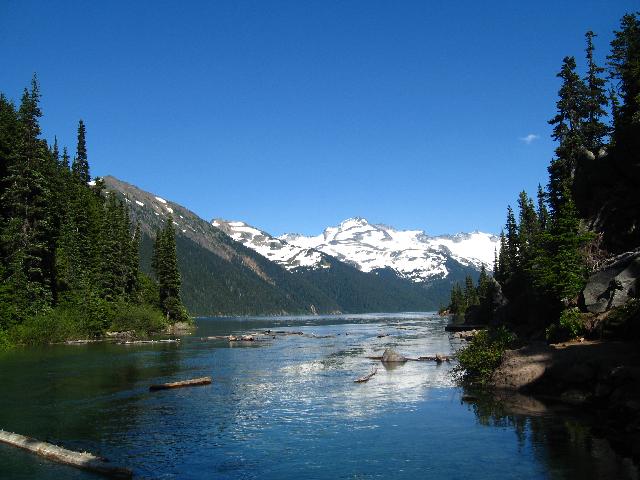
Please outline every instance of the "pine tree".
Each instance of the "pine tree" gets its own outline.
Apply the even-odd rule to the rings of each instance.
[[[72,165],[72,171],[82,183],[86,184],[91,180],[87,155],[86,142],[86,131],[85,126],[82,120],[80,120],[78,125],[77,146],[77,152]]]
[[[187,314],[180,298],[180,288],[181,280],[177,262],[177,258],[174,223],[171,217],[169,217],[164,228],[158,233],[155,242],[152,263],[159,286],[161,307],[167,319],[173,322],[188,319]]]
[[[592,153],[594,157],[598,157],[600,149],[604,146],[604,139],[609,133],[609,126],[601,120],[607,116],[606,108],[609,103],[605,86],[606,82],[601,76],[606,69],[598,66],[595,62],[593,53],[594,51],[593,38],[598,35],[589,30],[585,35],[587,40],[586,56],[587,62],[587,74],[584,80],[586,87],[586,118],[582,127],[585,141],[585,147]]]
[[[541,238],[542,246],[538,256],[536,269],[533,271],[534,283],[540,294],[553,302],[559,309],[564,301],[573,299],[583,287],[586,279],[586,269],[581,249],[590,236],[581,231],[578,213],[568,191],[564,193],[566,200],[554,216],[549,231],[544,233]]]
[[[586,102],[587,88],[576,72],[576,65],[574,57],[564,57],[561,70],[557,75],[563,82],[559,91],[559,98],[557,102],[557,114],[548,122],[554,126],[552,138],[560,143],[556,150],[556,157],[551,163],[548,169],[549,173],[549,203],[553,212],[561,208],[564,198],[564,191],[573,192],[573,182],[579,162],[584,158],[584,148],[585,142],[583,124],[586,114]]]
[[[479,299],[480,303],[482,303],[482,300],[487,297],[489,286],[490,281],[484,265],[482,265],[481,268],[478,280],[477,289],[477,295]]]
[[[58,145],[57,136],[54,136],[54,143],[51,152],[53,158],[56,164],[59,162],[60,158],[59,150]]]
[[[511,266],[509,262],[509,257],[507,253],[507,244],[506,237],[503,230],[500,234],[500,249],[498,253],[497,267],[496,272],[494,276],[499,283],[504,284],[511,270]]]
[[[479,300],[478,295],[471,276],[468,274],[465,278],[465,287],[464,294],[465,304],[467,308],[471,306],[479,304]]]
[[[539,231],[543,231],[547,228],[549,219],[549,214],[546,205],[546,200],[547,196],[540,184],[538,184],[537,199],[537,215],[539,227]]]
[[[47,155],[46,144],[39,139],[40,131],[39,119],[42,115],[39,106],[40,94],[37,79],[34,74],[31,84],[31,90],[24,89],[18,113],[19,128],[14,162],[9,166],[6,179],[6,188],[1,199],[5,209],[6,220],[2,230],[2,238],[3,252],[8,260],[4,281],[8,283],[4,289],[12,292],[21,317],[39,313],[48,309],[52,298],[50,285],[51,273],[47,271],[48,257],[52,256],[47,238],[50,233],[47,205],[50,199],[50,192],[45,174]]]
[[[507,278],[518,271],[520,243],[518,228],[512,208],[508,205],[507,210],[507,219],[505,227],[506,231],[506,250],[507,264],[509,268],[506,272]]]
[[[67,147],[65,147],[67,146],[63,147],[63,151],[61,160],[61,164],[64,169],[68,171],[70,168],[70,158],[68,154]]]

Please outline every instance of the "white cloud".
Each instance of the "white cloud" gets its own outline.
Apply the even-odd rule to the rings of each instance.
[[[523,137],[520,137],[520,140],[526,144],[529,145],[536,140],[540,138],[539,135],[531,133]]]

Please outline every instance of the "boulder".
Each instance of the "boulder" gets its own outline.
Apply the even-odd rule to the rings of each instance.
[[[553,349],[544,343],[535,343],[516,350],[507,350],[504,354],[501,364],[492,375],[490,382],[496,389],[516,391],[526,388],[538,381],[543,377],[552,359]]]
[[[403,363],[407,361],[407,358],[398,353],[392,349],[388,348],[384,351],[382,358],[382,363]]]
[[[625,253],[616,257],[606,264],[597,272],[591,275],[581,295],[580,302],[583,309],[593,313],[602,313],[613,307],[617,307],[626,303],[629,299],[638,295],[638,289],[640,281],[640,252],[635,251]]]

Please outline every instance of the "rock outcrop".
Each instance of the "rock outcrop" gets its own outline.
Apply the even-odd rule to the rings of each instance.
[[[601,313],[624,304],[631,298],[638,296],[640,283],[640,251],[625,253],[614,258],[606,264],[597,272],[590,277],[581,295],[580,301],[582,309],[592,313]]]
[[[523,390],[541,380],[548,368],[552,363],[554,351],[552,347],[540,342],[529,345],[516,350],[507,350],[503,356],[502,362],[498,369],[493,373],[490,383],[498,389],[518,391]]]

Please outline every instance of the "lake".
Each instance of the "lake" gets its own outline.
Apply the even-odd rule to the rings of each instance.
[[[389,369],[366,356],[380,355],[389,346],[410,357],[453,353],[462,343],[443,330],[448,319],[425,313],[303,317],[224,318],[199,319],[197,331],[177,344],[129,345],[99,344],[60,346],[10,352],[0,356],[0,428],[71,448],[107,456],[113,463],[134,469],[136,478],[163,479],[405,479],[428,478],[451,479],[638,479],[637,466],[616,454],[607,442],[590,434],[590,419],[525,398],[494,400],[481,395],[471,397],[455,384],[451,371],[454,365],[412,361]],[[89,479],[101,477],[51,462],[0,444],[0,479]],[[253,342],[230,343],[226,340],[202,340],[208,336],[249,333],[268,329],[305,335],[278,335]],[[214,379],[212,385],[149,393],[148,385],[209,375]],[[378,371],[367,383],[357,384],[352,381],[378,366]]]

